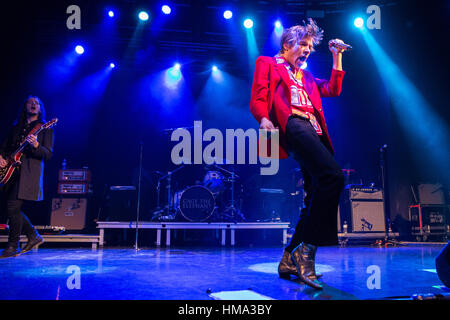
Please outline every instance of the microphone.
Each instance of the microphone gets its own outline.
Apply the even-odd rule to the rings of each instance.
[[[330,40],[329,43],[330,46],[333,47],[340,49],[349,50],[353,49],[352,46],[344,43],[340,43],[335,41],[336,40]]]

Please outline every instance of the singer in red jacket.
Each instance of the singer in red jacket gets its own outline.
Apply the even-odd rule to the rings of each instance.
[[[260,129],[271,130],[279,129],[280,145],[279,156],[284,159],[290,154],[297,160],[302,170],[306,195],[305,200],[305,207],[302,211],[290,244],[286,247],[278,269],[280,277],[288,277],[292,274],[298,276],[302,282],[316,289],[323,289],[315,270],[315,255],[318,246],[337,245],[337,210],[340,194],[344,186],[344,178],[341,169],[335,160],[333,147],[328,132],[322,106],[321,97],[335,97],[340,95],[344,73],[342,66],[343,41],[337,39],[329,41],[329,48],[333,57],[333,67],[330,80],[318,79],[301,67],[323,38],[323,32],[311,18],[307,24],[294,26],[282,32],[280,53],[273,57],[259,57],[256,61],[255,70],[251,94],[250,110],[260,125]]]

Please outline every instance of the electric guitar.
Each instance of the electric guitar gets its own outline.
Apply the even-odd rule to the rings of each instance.
[[[8,182],[15,170],[21,163],[20,161],[23,155],[23,149],[29,144],[25,139],[20,145],[17,150],[13,152],[10,156],[5,159],[7,162],[6,166],[0,169],[0,187],[4,185]],[[59,119],[55,118],[37,128],[36,127],[30,132],[28,136],[33,134],[36,135],[43,130],[53,127]]]

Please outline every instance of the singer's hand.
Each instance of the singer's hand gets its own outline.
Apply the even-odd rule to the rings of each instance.
[[[276,129],[273,124],[270,120],[264,117],[264,118],[261,119],[260,128],[261,129],[271,131]]]
[[[345,49],[335,47],[332,45],[336,43],[340,43],[344,44],[344,42],[342,40],[338,39],[332,39],[334,40],[330,40],[328,44],[329,44],[329,49],[333,54],[334,55],[338,55],[336,54],[341,53],[345,51]]]

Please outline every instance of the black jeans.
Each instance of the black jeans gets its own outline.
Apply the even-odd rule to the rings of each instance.
[[[5,185],[3,190],[6,207],[7,218],[8,218],[9,229],[8,246],[18,247],[20,236],[22,232],[30,238],[36,235],[37,231],[31,223],[28,217],[21,211],[24,200],[18,199],[19,176],[17,171],[15,172],[10,181]]]
[[[296,117],[291,117],[288,121],[286,128],[286,134],[289,151],[299,163],[302,170],[306,195],[304,203],[306,208],[302,209],[293,237],[286,249],[291,253],[299,244],[303,242],[317,246],[335,245],[338,244],[337,230],[337,211],[340,195],[344,187],[344,176],[340,167],[335,160],[332,154],[325,146],[309,121]]]

